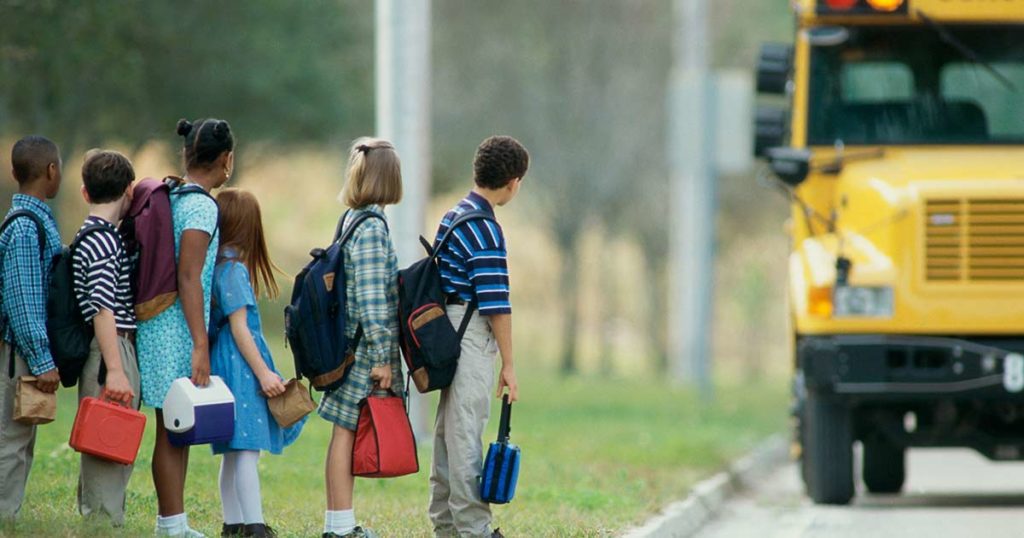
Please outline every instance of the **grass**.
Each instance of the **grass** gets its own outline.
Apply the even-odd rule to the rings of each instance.
[[[609,536],[647,517],[666,503],[684,495],[691,484],[718,469],[784,423],[784,393],[779,387],[719,386],[717,405],[702,411],[690,392],[644,381],[574,377],[565,380],[540,367],[521,368],[521,402],[514,407],[512,438],[524,451],[519,490],[512,505],[494,507],[495,523],[512,536]],[[102,521],[80,519],[75,508],[78,455],[66,445],[75,408],[75,391],[61,390],[57,422],[39,428],[35,459],[22,512],[16,523],[0,529],[2,536],[143,536],[152,534],[156,503],[149,471],[152,428],[148,429],[129,488],[126,527],[114,531]],[[298,441],[281,456],[263,456],[260,464],[266,519],[285,536],[320,536],[324,503],[322,464],[330,430],[327,423],[313,416]],[[426,515],[429,447],[420,453],[421,471],[418,475],[388,480],[357,480],[356,513],[360,521],[387,536],[429,536],[431,528]],[[186,503],[192,525],[211,536],[219,533],[221,518],[216,478],[219,461],[203,446],[192,448]],[[495,408],[485,441],[495,434],[497,413]]]

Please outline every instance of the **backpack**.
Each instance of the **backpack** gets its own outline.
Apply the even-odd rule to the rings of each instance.
[[[285,308],[285,329],[287,341],[293,354],[297,379],[304,376],[310,380],[312,387],[320,391],[331,391],[343,385],[355,357],[348,355],[348,350],[356,348],[363,335],[361,323],[357,328],[353,341],[348,341],[346,329],[346,313],[347,295],[343,248],[360,224],[371,218],[380,219],[387,226],[386,221],[379,215],[369,212],[357,217],[347,229],[343,229],[347,211],[339,220],[332,244],[325,249],[317,247],[310,252],[312,259],[295,278],[290,304]]]
[[[214,197],[199,186],[174,189],[180,186],[183,180],[171,175],[161,181],[153,178],[141,179],[134,188],[132,202],[119,227],[133,269],[131,280],[133,294],[135,298],[135,313],[138,321],[145,321],[154,318],[175,303],[177,296],[177,279],[173,221],[170,198],[178,195],[203,194],[215,202]]]
[[[46,322],[50,351],[63,386],[72,388],[77,382],[90,352],[90,348],[93,337],[93,327],[84,320],[75,294],[72,261],[73,253],[83,237],[106,227],[94,224],[83,229],[69,246],[64,248],[53,260],[49,287],[47,291],[46,309],[47,317]],[[30,217],[36,226],[40,241],[40,258],[45,257],[45,226],[36,214],[23,210],[19,210],[12,213],[0,227],[0,235],[17,218],[23,216]],[[13,377],[13,359],[10,365],[9,374]]]
[[[68,246],[62,249],[53,266],[47,300],[47,329],[51,352],[63,385],[70,388],[77,383],[89,355],[94,333],[93,325],[84,320],[74,287],[73,256],[80,242],[89,234],[108,228],[99,224],[91,224],[81,230]]]
[[[442,289],[440,272],[436,260],[441,250],[458,226],[471,220],[480,219],[494,220],[490,214],[481,210],[473,210],[464,213],[455,218],[444,235],[432,247],[424,238],[419,238],[427,253],[426,257],[399,272],[399,311],[400,343],[410,376],[421,393],[442,389],[451,385],[461,351],[461,342],[477,304],[476,298],[470,302],[457,332],[447,317],[445,295]]]

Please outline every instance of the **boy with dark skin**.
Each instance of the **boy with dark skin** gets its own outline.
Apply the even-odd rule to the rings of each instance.
[[[35,384],[42,392],[55,393],[61,380],[50,350],[46,327],[46,295],[49,284],[51,261],[61,250],[62,246],[53,213],[44,202],[57,196],[61,183],[61,158],[56,144],[42,136],[29,136],[18,141],[12,149],[12,176],[18,184],[18,193],[13,196],[8,225],[0,235],[0,355],[4,373],[0,378],[0,478],[0,518],[14,518],[20,509],[33,457],[36,426],[13,421],[14,401],[18,379],[23,376],[36,376]],[[30,214],[11,217],[15,211]]]

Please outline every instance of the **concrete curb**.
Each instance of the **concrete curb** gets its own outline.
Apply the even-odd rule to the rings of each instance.
[[[692,536],[719,511],[723,504],[733,495],[749,487],[757,480],[788,460],[789,454],[788,442],[783,435],[777,434],[765,440],[747,455],[730,465],[728,469],[717,474],[695,485],[687,498],[669,505],[658,515],[651,519],[641,527],[630,530],[623,535],[627,538],[688,538]]]

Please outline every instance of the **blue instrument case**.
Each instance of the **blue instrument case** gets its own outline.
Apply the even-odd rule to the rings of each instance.
[[[505,395],[503,399],[499,429],[497,441],[490,445],[484,464],[482,478],[480,482],[480,490],[482,501],[493,504],[508,504],[513,498],[515,493],[521,460],[521,452],[519,447],[509,441],[511,406],[509,396]]]

